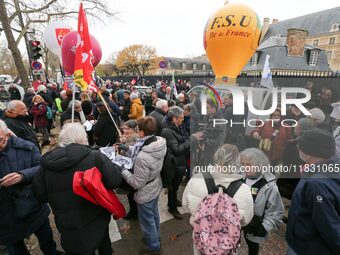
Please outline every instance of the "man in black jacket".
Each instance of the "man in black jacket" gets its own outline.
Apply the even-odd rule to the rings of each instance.
[[[25,238],[34,233],[38,237],[40,248],[44,254],[56,255],[56,245],[53,240],[53,236],[48,217],[50,210],[46,203],[41,204],[33,197],[31,184],[38,170],[41,156],[37,147],[32,143],[11,135],[5,123],[0,119],[0,214],[0,244],[6,245],[10,254],[20,255],[30,254],[24,242]]]
[[[172,106],[169,110],[166,118],[168,126],[164,127],[161,134],[166,140],[168,152],[173,154],[176,159],[176,167],[174,175],[173,180],[170,180],[170,185],[168,189],[168,202],[169,212],[177,219],[183,219],[183,217],[178,210],[176,206],[181,206],[181,202],[177,198],[177,193],[179,186],[181,182],[187,166],[188,153],[190,149],[190,140],[184,129],[180,127],[184,120],[184,110],[177,106]]]
[[[4,113],[4,120],[9,129],[17,136],[23,139],[31,142],[36,145],[39,150],[40,150],[40,146],[35,132],[29,122],[29,116],[28,114],[26,105],[21,101],[17,100],[12,100],[7,106],[7,108]]]
[[[124,98],[123,113],[122,118],[124,122],[128,120],[129,120],[128,114],[129,116],[130,112],[131,104],[130,95],[130,91],[126,90],[125,92],[124,90]]]
[[[161,135],[162,131],[162,122],[167,113],[169,108],[168,105],[168,101],[163,99],[159,99],[156,104],[156,109],[152,112],[151,112],[149,116],[154,117],[157,123],[157,130],[156,135],[159,136]]]

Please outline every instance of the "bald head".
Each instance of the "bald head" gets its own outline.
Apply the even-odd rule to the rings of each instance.
[[[7,110],[8,112],[17,116],[22,115],[20,116],[24,116],[28,115],[27,108],[25,104],[22,101],[18,100],[13,100],[9,102],[7,106]]]

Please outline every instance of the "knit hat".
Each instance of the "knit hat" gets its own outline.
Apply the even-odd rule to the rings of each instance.
[[[126,90],[123,92],[129,95],[132,93],[128,90]]]
[[[42,92],[46,90],[46,86],[42,85],[39,85],[37,90],[38,94],[40,92]]]
[[[326,159],[331,158],[335,153],[335,140],[331,133],[325,130],[318,128],[313,128],[313,129],[303,132],[301,136],[298,137],[298,146],[299,150],[306,154],[310,156],[315,157]]]

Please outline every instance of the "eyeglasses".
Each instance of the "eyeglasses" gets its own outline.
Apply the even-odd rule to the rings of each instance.
[[[0,143],[2,143],[6,141],[7,140],[7,136],[2,136],[4,137],[0,137]]]

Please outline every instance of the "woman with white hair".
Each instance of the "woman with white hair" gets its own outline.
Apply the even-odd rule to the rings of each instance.
[[[210,173],[213,178],[216,185],[220,185],[226,188],[233,182],[240,180],[244,177],[237,172],[240,170],[240,155],[237,147],[233,145],[225,144],[217,150],[214,156],[214,167],[210,168]],[[183,206],[191,215],[190,220],[190,224],[193,225],[193,221],[200,204],[208,194],[208,190],[202,173],[197,173],[189,181],[184,191],[182,202]],[[240,214],[242,227],[247,225],[251,220],[253,216],[253,199],[249,188],[246,184],[242,184],[233,197],[233,198],[237,205]],[[194,253],[199,254],[195,249]]]
[[[246,175],[245,182],[250,188],[254,203],[254,215],[250,223],[243,229],[248,247],[249,251],[249,255],[257,255],[259,252],[259,244],[268,239],[268,234],[271,230],[276,229],[278,224],[280,223],[284,213],[284,209],[282,201],[276,182],[276,177],[269,170],[270,162],[267,156],[262,150],[255,148],[250,148],[241,152],[241,162]]]
[[[143,112],[144,108],[142,103],[137,93],[133,92],[130,96],[131,104],[130,113],[128,116],[129,119],[135,119],[137,120],[143,117]]]
[[[75,194],[72,187],[73,176],[76,171],[84,171],[95,166],[100,170],[104,186],[108,189],[112,189],[116,188],[120,185],[122,178],[116,166],[104,155],[97,151],[93,151],[88,145],[87,135],[82,125],[78,123],[65,124],[59,135],[59,147],[53,150],[48,152],[41,158],[39,171],[34,182],[34,188],[35,196],[41,201],[48,202],[55,216],[57,227],[61,235],[61,244],[64,250],[69,254],[93,254],[97,248],[100,255],[107,255],[112,254],[111,245],[108,228],[111,217],[110,213],[105,209],[94,204]]]

